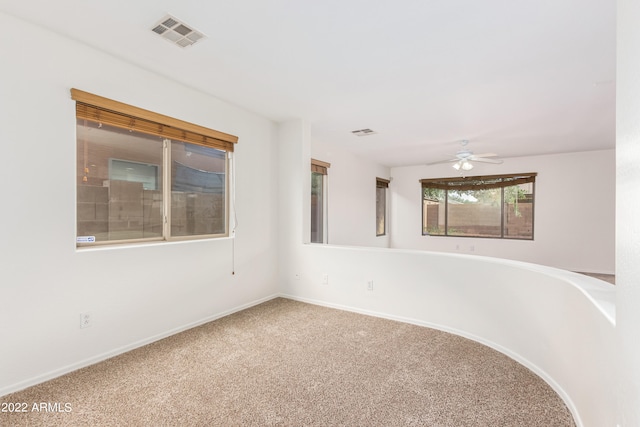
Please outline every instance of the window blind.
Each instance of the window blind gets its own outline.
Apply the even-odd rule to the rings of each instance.
[[[311,159],[311,172],[319,173],[323,175],[327,175],[328,173],[328,168],[330,167],[330,163],[325,162],[314,159]]]
[[[130,130],[213,148],[230,152],[234,151],[234,144],[238,142],[238,137],[160,114],[156,113],[76,89],[71,89],[71,98],[76,101],[76,115],[78,119],[82,119]]]
[[[430,188],[446,190],[459,190],[463,191],[470,190],[480,190],[500,188],[535,182],[537,173],[524,173],[520,174],[511,174],[484,176],[425,179],[420,180],[423,188]]]
[[[376,178],[376,187],[379,188],[388,188],[390,182],[391,181],[386,179],[380,178]]]

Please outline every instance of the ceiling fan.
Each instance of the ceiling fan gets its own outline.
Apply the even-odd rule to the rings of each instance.
[[[466,147],[470,141],[467,140],[461,141],[462,149],[458,151],[453,159],[429,163],[428,165],[453,162],[453,168],[457,170],[461,169],[465,171],[471,170],[474,167],[472,162],[477,162],[497,164],[503,163],[503,159],[492,159],[489,157],[495,157],[498,155],[493,153],[475,154]]]

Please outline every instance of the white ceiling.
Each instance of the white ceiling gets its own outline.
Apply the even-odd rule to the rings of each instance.
[[[310,121],[314,144],[336,144],[388,166],[428,163],[449,158],[459,149],[459,140],[468,139],[474,152],[494,152],[504,157],[615,148],[615,1],[611,0],[255,0],[28,0],[0,0],[0,10],[72,37],[128,61],[278,121],[301,117]],[[209,36],[186,50],[170,44],[149,30],[165,15],[169,13]],[[372,128],[376,135],[356,137],[351,130]],[[8,35],[17,39],[25,35]]]

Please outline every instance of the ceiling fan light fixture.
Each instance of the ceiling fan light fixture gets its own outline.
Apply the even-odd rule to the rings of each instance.
[[[450,163],[455,170],[460,171],[458,170],[468,171],[473,169],[475,162],[495,164],[503,164],[503,159],[492,159],[492,157],[496,157],[497,155],[493,153],[474,154],[474,152],[464,147],[468,144],[468,140],[463,140],[462,143],[463,149],[458,151],[453,159],[427,163],[427,165],[432,165],[444,163]]]
[[[474,167],[472,163],[465,159],[461,160],[460,160],[452,165],[454,169],[459,170],[461,169],[465,171],[471,170]]]

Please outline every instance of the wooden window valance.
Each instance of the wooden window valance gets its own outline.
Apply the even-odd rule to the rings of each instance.
[[[319,173],[323,175],[327,175],[328,173],[328,168],[330,167],[330,163],[325,162],[314,159],[311,159],[311,172]]]
[[[500,188],[535,182],[537,173],[524,173],[520,174],[510,174],[485,176],[463,177],[428,179],[420,180],[423,188],[430,188],[446,190],[459,190],[463,191],[470,190],[480,190]]]
[[[213,148],[230,152],[234,151],[234,144],[238,142],[238,137],[194,124],[126,104],[76,89],[71,89],[71,98],[76,101],[76,115],[78,119],[82,119],[130,130]]]

